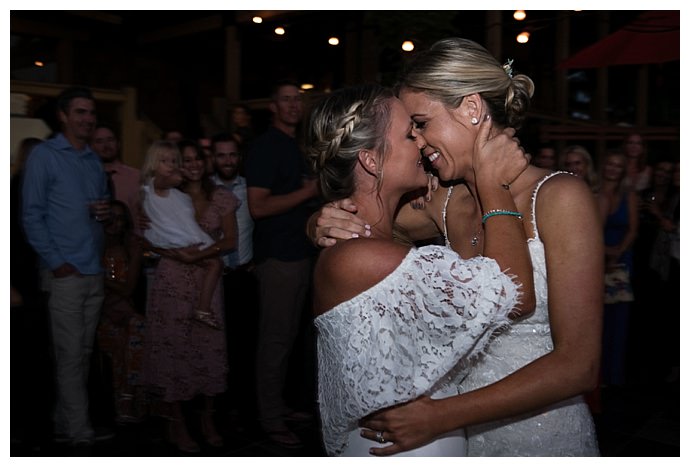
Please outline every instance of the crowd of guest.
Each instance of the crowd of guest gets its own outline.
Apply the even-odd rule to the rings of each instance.
[[[106,427],[94,426],[89,413],[90,373],[107,371],[108,397],[112,397],[114,423],[138,423],[150,417],[164,418],[169,442],[183,453],[200,453],[202,446],[221,447],[225,441],[216,426],[219,417],[235,416],[237,424],[256,423],[272,442],[292,449],[303,445],[290,423],[315,418],[315,370],[310,302],[312,268],[317,251],[305,234],[306,219],[320,204],[316,180],[309,175],[297,133],[304,116],[299,87],[283,81],[273,88],[269,106],[273,124],[260,135],[251,126],[251,108],[237,104],[229,131],[190,140],[178,130],[167,131],[152,145],[141,169],[124,165],[116,129],[97,118],[95,98],[87,88],[67,88],[56,101],[61,130],[48,140],[26,139],[16,159],[11,194],[12,395],[28,410],[12,420],[12,439],[24,440],[48,429],[55,442],[84,447],[113,435]],[[583,145],[568,146],[559,156],[551,146],[538,148],[533,164],[571,172],[587,182],[599,202],[607,268],[612,280],[605,313],[601,387],[621,386],[629,382],[628,362],[635,355],[638,375],[656,381],[677,380],[679,369],[679,336],[668,336],[669,323],[679,319],[675,301],[679,291],[679,157],[647,156],[641,135],[632,132],[621,144],[595,160]],[[180,244],[157,242],[146,231],[180,236]],[[204,238],[182,242],[182,227],[200,230]],[[49,429],[31,423],[48,410],[54,411]],[[42,397],[38,388],[54,387],[55,401]],[[645,337],[644,351],[633,352],[631,341]],[[190,421],[188,405],[199,404],[198,421]],[[52,368],[52,375],[29,371],[32,365]],[[220,396],[231,406],[221,414],[217,409]],[[153,205],[167,209],[160,223]],[[201,438],[193,436],[192,423],[200,425]],[[664,316],[649,317],[647,310],[655,309]],[[299,379],[300,388],[287,387]]]
[[[680,163],[678,154],[648,154],[648,145],[641,134],[631,129],[621,141],[596,158],[582,145],[566,146],[557,157],[555,146],[546,144],[540,147],[531,163],[546,168],[571,172],[586,181],[598,201],[605,244],[606,288],[600,387],[614,391],[632,383],[665,383],[679,381],[679,334],[671,335],[668,330],[679,328],[680,320],[677,304],[679,293],[679,221]]]
[[[269,107],[274,117],[265,135],[254,135],[248,107],[236,106],[232,128],[208,138],[188,139],[178,130],[168,130],[150,146],[141,169],[124,165],[116,129],[97,118],[96,102],[88,87],[67,88],[57,99],[57,114],[62,127],[49,140],[25,139],[12,181],[12,265],[13,395],[33,412],[53,410],[49,428],[32,425],[24,415],[13,417],[12,437],[21,442],[49,430],[53,442],[80,448],[113,436],[112,424],[94,426],[88,399],[105,397],[94,393],[93,374],[109,384],[95,387],[112,399],[114,424],[138,423],[153,416],[166,420],[168,441],[183,453],[200,452],[201,446],[220,447],[225,442],[215,425],[219,417],[232,415],[238,425],[258,423],[270,440],[287,448],[300,447],[301,441],[285,422],[315,419],[314,395],[293,396],[311,385],[288,388],[291,364],[307,379],[314,378],[309,302],[312,261],[316,251],[304,234],[304,225],[318,196],[315,180],[309,177],[295,133],[304,116],[299,88],[288,82],[276,84]],[[55,398],[42,406],[34,401],[47,399],[24,391],[54,385]],[[54,372],[43,377],[25,369],[38,363]],[[199,420],[189,420],[191,403],[202,406]],[[218,397],[223,396],[230,411],[217,413]],[[200,437],[194,437],[191,425],[200,426]]]

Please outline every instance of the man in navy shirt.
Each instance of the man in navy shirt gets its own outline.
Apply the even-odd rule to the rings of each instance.
[[[285,424],[286,420],[302,418],[308,416],[286,407],[283,397],[289,358],[296,339],[310,284],[314,249],[305,234],[306,221],[312,212],[310,204],[318,195],[316,180],[307,176],[305,159],[296,141],[296,129],[302,118],[302,102],[299,88],[292,83],[282,82],[275,87],[269,107],[273,115],[273,124],[269,130],[253,142],[246,164],[247,193],[250,212],[255,221],[254,234],[254,250],[255,270],[259,281],[260,311],[257,357],[257,399],[260,424],[271,440],[286,447],[300,447],[301,441]]]
[[[87,88],[68,88],[57,97],[58,117],[63,129],[62,133],[38,145],[27,159],[22,191],[23,207],[23,224],[29,242],[39,256],[43,288],[49,293],[49,310],[56,366],[57,396],[54,418],[56,439],[68,441],[75,445],[90,444],[94,441],[94,432],[89,419],[87,385],[90,358],[104,294],[103,270],[101,263],[103,248],[103,223],[109,219],[110,213],[107,179],[99,157],[89,148],[88,143],[96,122],[94,97]]]

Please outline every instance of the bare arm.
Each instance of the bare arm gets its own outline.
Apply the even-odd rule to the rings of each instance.
[[[270,189],[257,187],[248,187],[247,190],[248,201],[250,213],[254,219],[258,219],[284,213],[318,195],[316,180],[311,179],[304,182],[302,187],[290,193],[279,195],[272,195]]]
[[[237,225],[234,211],[223,216],[222,220],[223,238],[203,249],[199,249],[195,246],[172,250],[172,257],[181,261],[189,263],[193,263],[207,259],[214,258],[224,255],[229,251],[237,248]]]
[[[189,263],[194,263],[208,259],[216,258],[225,254],[229,251],[237,248],[237,226],[235,212],[232,211],[223,216],[222,220],[223,238],[203,249],[199,249],[196,245],[177,249],[159,250],[157,252],[182,262]]]
[[[348,240],[353,238],[366,237],[370,236],[370,226],[363,220],[357,216],[357,206],[347,197],[346,199],[328,203],[310,217],[306,227],[306,234],[316,246],[327,247],[335,245],[338,240]],[[432,197],[432,193],[439,190],[438,178],[430,176],[426,195],[421,197],[415,197],[410,200],[403,199],[395,219],[396,225],[407,233],[408,237],[414,240],[424,240],[439,235],[438,227],[431,221],[430,211],[436,209],[434,205],[438,199],[445,199],[447,188],[440,188],[441,192]]]
[[[596,383],[599,362],[603,300],[603,246],[599,216],[590,191],[582,181],[571,177],[559,176],[544,185],[539,198],[539,231],[546,250],[546,261],[548,266],[549,312],[554,350],[499,381],[483,388],[446,399],[436,400],[424,397],[405,405],[380,412],[363,421],[361,425],[373,431],[365,430],[364,436],[374,440],[376,431],[384,431],[393,444],[384,448],[376,448],[371,451],[377,455],[388,455],[423,445],[438,435],[458,428],[508,417],[546,406],[592,389]]]
[[[515,275],[517,280],[522,286],[522,294],[520,306],[516,311],[518,315],[527,314],[533,311],[536,303],[534,288],[532,263],[527,246],[527,239],[522,222],[522,215],[518,216],[504,213],[519,214],[513,198],[507,186],[524,171],[528,164],[528,159],[513,138],[514,130],[508,129],[489,139],[490,121],[484,120],[481,125],[475,145],[473,163],[478,194],[483,213],[502,213],[499,215],[483,218],[485,233],[484,255],[496,260],[502,269]]]

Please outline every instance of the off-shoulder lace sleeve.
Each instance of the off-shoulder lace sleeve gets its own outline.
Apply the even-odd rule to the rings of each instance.
[[[345,449],[349,432],[356,428],[358,420],[369,413],[434,392],[467,372],[471,360],[480,354],[490,340],[493,333],[509,323],[507,315],[519,301],[519,285],[502,272],[494,260],[481,257],[465,260],[448,248],[434,245],[412,250],[394,272],[370,289],[328,311],[314,320],[318,331],[319,401],[325,448],[330,455],[338,455]]]

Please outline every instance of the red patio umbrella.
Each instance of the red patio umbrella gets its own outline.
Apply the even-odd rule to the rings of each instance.
[[[680,11],[648,11],[626,26],[584,49],[562,62],[559,68],[591,68],[620,65],[663,63],[680,59]]]

